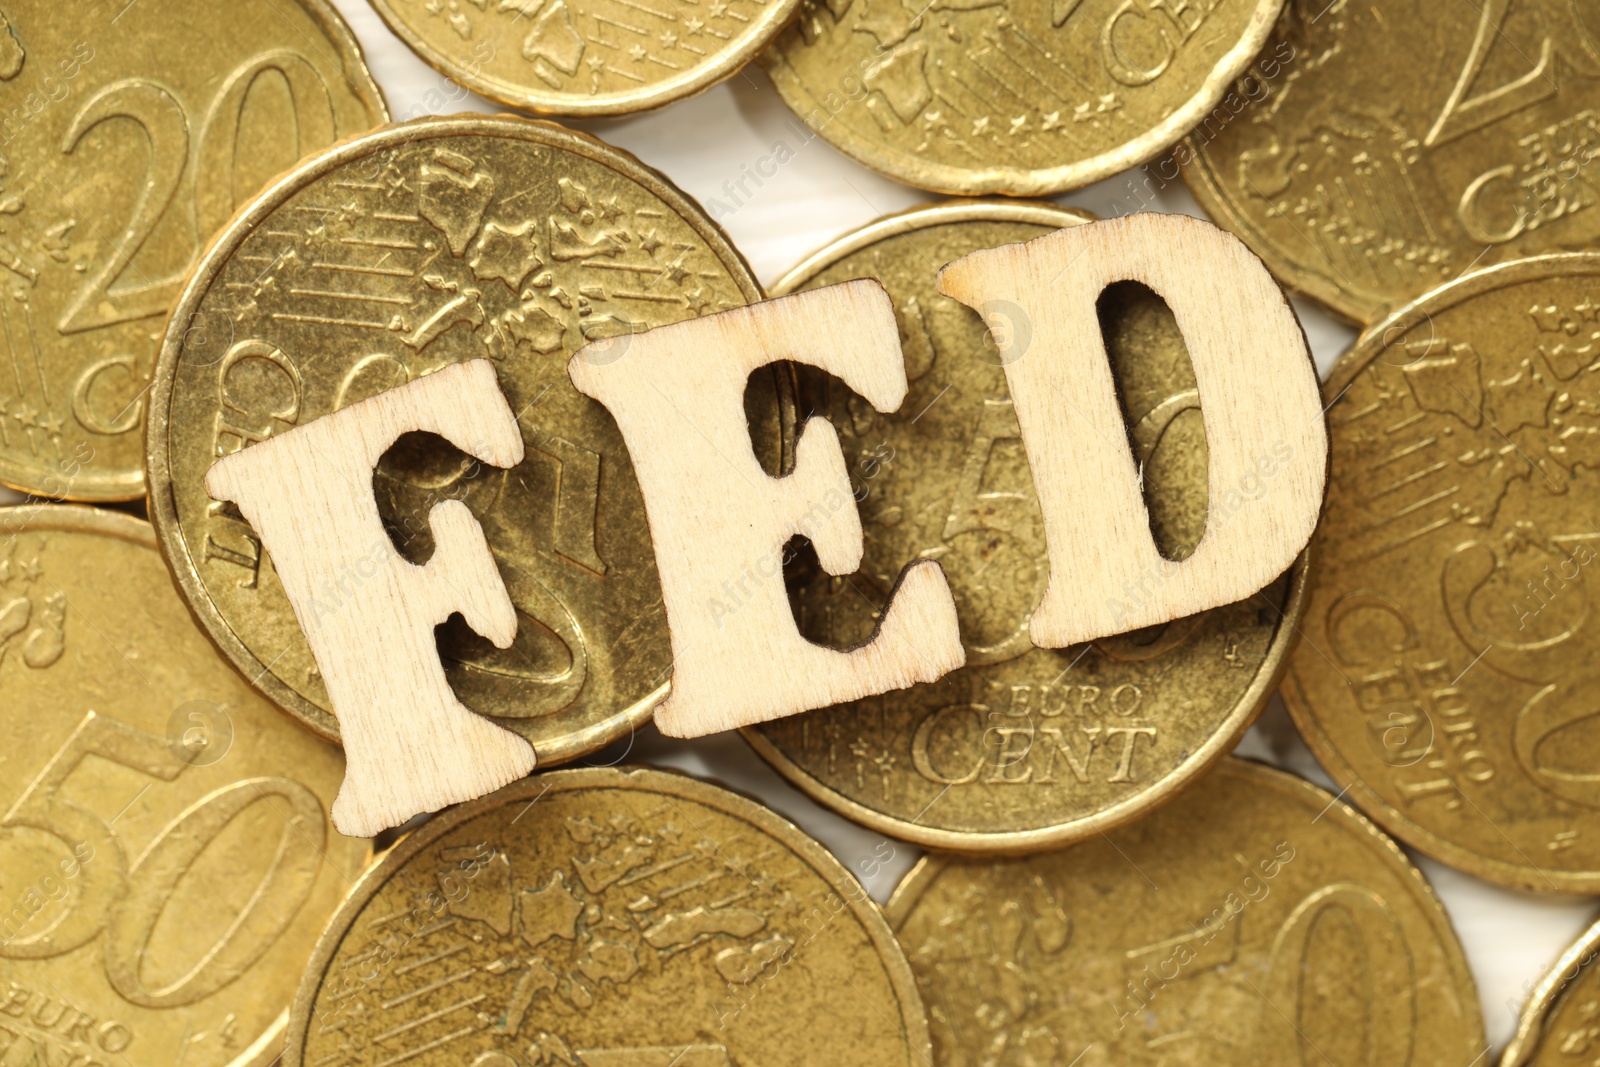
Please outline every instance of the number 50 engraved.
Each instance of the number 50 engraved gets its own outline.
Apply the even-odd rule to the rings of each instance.
[[[1409,1064],[1416,1035],[1416,979],[1418,968],[1403,926],[1389,903],[1373,889],[1351,882],[1334,882],[1308,893],[1274,931],[1261,986],[1251,985],[1261,1001],[1253,1038],[1256,1061],[1287,1067],[1315,1067],[1328,1061],[1304,1034],[1309,1027],[1307,983],[1313,975],[1349,970],[1348,961],[1325,961],[1313,957],[1313,934],[1324,915],[1341,912],[1359,946],[1359,959],[1372,991],[1363,1019],[1339,1019],[1330,1024],[1362,1033],[1367,1053],[1364,1064]],[[1233,941],[1200,963],[1197,949],[1184,960],[1173,954],[1168,961],[1179,965],[1172,977],[1160,973],[1162,983],[1194,979],[1227,964],[1236,964],[1238,925],[1232,926]],[[1176,938],[1128,953],[1130,962],[1145,957],[1151,950],[1192,943],[1192,938]],[[1176,1034],[1152,1034],[1145,1037],[1148,1043],[1172,1041]],[[1224,922],[1239,925],[1245,917],[1235,910]],[[1204,1040],[1204,1034],[1189,1030],[1183,1037]]]
[[[74,851],[86,843],[93,851],[82,865],[80,895],[52,928],[30,938],[0,941],[0,957],[39,959],[65,955],[104,934],[105,970],[112,987],[128,1002],[153,1009],[190,1004],[219,991],[244,973],[282,936],[314,888],[326,832],[321,802],[306,786],[285,777],[246,778],[215,790],[168,822],[141,855],[130,862],[120,838],[102,817],[60,795],[65,781],[90,755],[105,759],[162,782],[173,782],[188,766],[175,758],[167,740],[91,710],[0,821],[0,828],[28,827],[52,835]],[[161,988],[149,989],[139,972],[155,927],[175,889],[196,860],[235,818],[259,801],[273,802],[287,822],[274,855],[244,909],[186,973]]]
[[[1281,925],[1274,939],[1265,986],[1261,988],[1260,1033],[1267,1046],[1260,1062],[1311,1067],[1322,1055],[1305,1037],[1308,977],[1315,973],[1310,960],[1312,934],[1322,916],[1336,909],[1343,913],[1360,945],[1371,992],[1365,1018],[1353,1023],[1362,1029],[1369,1064],[1409,1064],[1416,1028],[1416,966],[1404,929],[1390,905],[1376,891],[1356,883],[1340,882],[1322,886],[1305,897]]]

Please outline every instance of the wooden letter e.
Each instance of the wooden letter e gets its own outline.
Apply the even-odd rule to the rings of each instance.
[[[797,532],[811,539],[823,568],[836,576],[857,570],[863,553],[862,527],[836,433],[825,420],[808,420],[799,436],[793,474],[774,479],[760,467],[751,444],[742,400],[749,374],[780,358],[809,363],[840,377],[882,413],[897,409],[908,390],[897,325],[888,295],[877,282],[861,280],[834,285],[589,345],[569,362],[569,373],[578,390],[604,403],[620,425],[639,480],[654,543],[674,660],[671,693],[655,714],[663,734],[688,737],[739,727],[937,679],[965,662],[953,598],[938,563],[920,560],[904,569],[876,633],[865,645],[843,652],[817,646],[800,635],[787,597],[781,563],[784,544]]]

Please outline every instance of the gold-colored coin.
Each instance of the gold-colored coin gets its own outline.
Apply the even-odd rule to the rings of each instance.
[[[251,194],[306,153],[388,120],[385,104],[347,27],[327,0],[237,0],[223,4],[168,0],[72,5],[37,0],[8,0],[0,18],[0,351],[0,482],[34,494],[97,501],[134,499],[145,493],[140,432],[163,319],[203,244]]]
[[[0,675],[9,707],[0,727],[0,1057],[3,1064],[119,1064],[123,1067],[261,1067],[281,1050],[289,1003],[318,935],[370,859],[370,843],[337,835],[324,815],[344,775],[341,753],[294,726],[219,658],[175,594],[148,524],[125,515],[64,505],[0,509]]]
[[[1527,0],[1440,6],[1431,0],[1370,4],[1344,0],[1291,0],[1251,76],[1179,146],[1163,173],[1174,177],[1180,164],[1187,183],[1212,217],[1244,239],[1284,282],[1307,293],[1354,322],[1366,323],[1473,268],[1536,253],[1585,250],[1600,242],[1600,184],[1591,165],[1600,153],[1600,9],[1580,0]],[[1426,40],[1426,61],[1416,50]]]
[[[1600,1051],[1600,1030],[1595,1023],[1600,1011],[1600,968],[1593,966],[1600,951],[1600,924],[1593,926],[1557,960],[1543,980],[1533,991],[1523,1009],[1516,1034],[1499,1061],[1501,1067],[1558,1067],[1593,1060]]]
[[[1473,979],[1448,918],[1420,874],[1392,841],[1334,797],[1300,779],[1260,765],[1230,758],[1180,800],[1140,822],[1059,852],[1014,859],[923,858],[899,886],[886,908],[927,1002],[937,1064],[1075,1064],[1079,1067],[1270,1064],[1372,1064],[1455,1067],[1480,1061],[1488,1048]]]
[[[1283,694],[1306,741],[1350,799],[1401,840],[1473,875],[1539,891],[1600,892],[1600,777],[1593,726],[1599,633],[1590,564],[1600,558],[1600,254],[1550,255],[1499,265],[1436,290],[1368,330],[1335,367],[1324,389],[1329,402],[1331,474],[1326,511],[1312,548],[1319,564]]]
[[[671,0],[498,0],[488,2],[417,3],[412,0],[369,0],[391,29],[428,63],[452,79],[497,102],[546,114],[581,116],[618,115],[657,107],[699,92],[737,72],[774,38],[793,15],[799,0],[690,0],[684,5]]]
[[[648,525],[626,446],[609,412],[572,388],[565,363],[586,341],[677,321],[759,299],[760,290],[743,259],[694,202],[624,152],[552,124],[508,117],[424,119],[348,141],[285,175],[230,224],[193,273],[171,319],[152,393],[148,453],[154,522],[181,589],[212,636],[237,667],[306,724],[326,736],[337,735],[324,684],[269,558],[235,508],[209,500],[202,479],[215,458],[451,363],[489,357],[523,429],[527,459],[511,471],[479,465],[437,438],[408,434],[382,460],[372,485],[393,540],[403,555],[422,560],[432,551],[428,512],[443,499],[463,500],[482,524],[518,614],[517,642],[499,651],[456,619],[441,629],[440,646],[452,686],[467,706],[528,737],[544,766],[599,748],[646,718],[665,691],[671,656]],[[333,611],[363,580],[354,574],[318,602]]]
[[[839,431],[866,531],[863,565],[857,575],[834,579],[814,568],[796,577],[795,600],[804,633],[838,647],[867,639],[903,565],[920,557],[941,562],[956,600],[969,665],[936,682],[747,729],[755,749],[813,798],[868,826],[931,847],[969,851],[1016,851],[1065,844],[1137,817],[1181,790],[1232,746],[1264,704],[1284,666],[1302,602],[1303,564],[1251,599],[1158,627],[1061,650],[1035,648],[1026,624],[1049,576],[1042,518],[999,355],[978,313],[937,293],[936,269],[972,251],[1035,238],[1087,216],[1048,205],[968,201],[922,208],[878,221],[813,255],[776,284],[782,293],[866,276],[880,279],[894,300],[906,353],[910,392],[898,412],[882,416],[836,381],[802,371],[802,410],[826,415]],[[1150,289],[1122,283],[1101,299],[1102,323],[1135,453],[1145,473],[1156,543],[1174,559],[1190,554],[1205,528],[1209,495],[1205,433],[1192,366],[1172,313]],[[1225,519],[1270,489],[1274,459],[1266,455],[1261,478],[1216,502]],[[1025,338],[1028,324],[997,309],[1001,327]]]
[[[603,1067],[732,1067],[736,1064],[927,1067],[930,1052],[926,1015],[904,956],[874,902],[836,859],[790,824],[752,801],[682,775],[652,770],[584,769],[537,776],[452,810],[413,833],[371,870],[323,935],[291,1013],[285,1066],[384,1062],[444,1065],[582,1064]]]
[[[782,98],[815,133],[867,166],[914,186],[954,194],[1044,195],[1085,186],[1163,152],[1213,110],[1265,41],[1285,0],[1047,0],[1029,4],[992,0],[805,0],[796,21],[762,57]]]

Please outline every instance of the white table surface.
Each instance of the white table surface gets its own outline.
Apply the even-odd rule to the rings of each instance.
[[[572,123],[638,156],[710,208],[765,283],[770,283],[807,253],[874,219],[936,197],[874,174],[803,131],[759,69],[750,69],[697,97],[636,117]],[[1478,1064],[1492,1063],[1514,1029],[1520,1004],[1551,963],[1595,917],[1598,902],[1586,897],[1529,894],[1500,888],[1411,853],[1448,909],[1476,976],[1493,1052]],[[885,838],[817,806],[778,776],[737,736],[722,735],[687,743],[665,739],[650,728],[602,755],[681,769],[758,798],[822,841],[854,872]],[[432,114],[506,110],[450,82],[418,59],[390,32],[364,0],[334,0],[353,28],[396,121]],[[1136,170],[1056,199],[1106,216],[1143,209],[1204,215],[1180,184],[1154,190]],[[1337,790],[1300,740],[1276,696],[1238,748],[1240,754],[1267,760]],[[1325,373],[1355,333],[1305,300],[1295,300],[1319,367]],[[770,154],[781,141],[793,156],[750,196],[734,195],[724,185]],[[893,841],[894,857],[865,882],[880,902],[921,853],[913,846]]]

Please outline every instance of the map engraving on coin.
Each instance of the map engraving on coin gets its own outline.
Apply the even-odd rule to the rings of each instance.
[[[1444,6],[1425,0],[1376,5],[1344,0],[1289,0],[1266,54],[1283,51],[1294,57],[1278,78],[1249,83],[1249,107],[1200,126],[1174,153],[1193,192],[1214,220],[1239,234],[1284,282],[1315,297],[1346,318],[1365,324],[1471,269],[1535,253],[1589,249],[1600,239],[1600,183],[1591,164],[1600,153],[1600,9],[1578,0],[1500,0]]]
[[[240,670],[309,726],[330,737],[337,731],[322,680],[268,555],[235,507],[210,500],[201,481],[215,458],[450,364],[488,357],[523,432],[527,459],[509,471],[483,465],[431,435],[406,435],[387,453],[365,493],[374,491],[392,543],[370,546],[374,560],[397,549],[416,562],[432,552],[428,511],[443,500],[463,500],[482,526],[518,615],[512,648],[497,650],[456,618],[439,632],[448,677],[462,703],[530,739],[543,766],[599,748],[648,717],[670,677],[670,651],[648,525],[627,449],[610,414],[571,386],[566,361],[588,340],[633,332],[749,302],[761,294],[743,259],[694,203],[631,157],[583,134],[529,119],[470,117],[419,120],[346,143],[284,177],[233,224],[200,266],[173,316],[154,389],[149,444],[153,520],[184,591],[203,623]],[[335,611],[363,576],[359,557],[347,576],[323,591],[312,611]],[[780,430],[769,402],[756,449],[778,449]]]
[[[1043,0],[1029,3],[991,0],[804,0],[797,19],[762,57],[782,98],[814,131],[864,165],[912,185],[953,194],[1046,195],[1090,184],[1160,154],[1210,112],[1256,55],[1271,30],[1284,0]]]
[[[1283,694],[1308,744],[1350,799],[1401,840],[1471,874],[1537,891],[1600,892],[1600,735],[1595,735],[1596,631],[1593,565],[1600,556],[1600,362],[1600,254],[1538,256],[1481,271],[1433,292],[1370,329],[1334,368],[1327,383],[1332,473],[1324,522],[1311,548],[1318,564]]]
[[[366,876],[323,936],[291,1015],[285,1067],[373,1064],[584,1067],[811,1067],[925,1067],[930,1061],[926,1016],[908,966],[878,908],[840,862],[787,822],[751,801],[685,776],[654,770],[587,769],[539,775],[453,810],[415,831]]]

